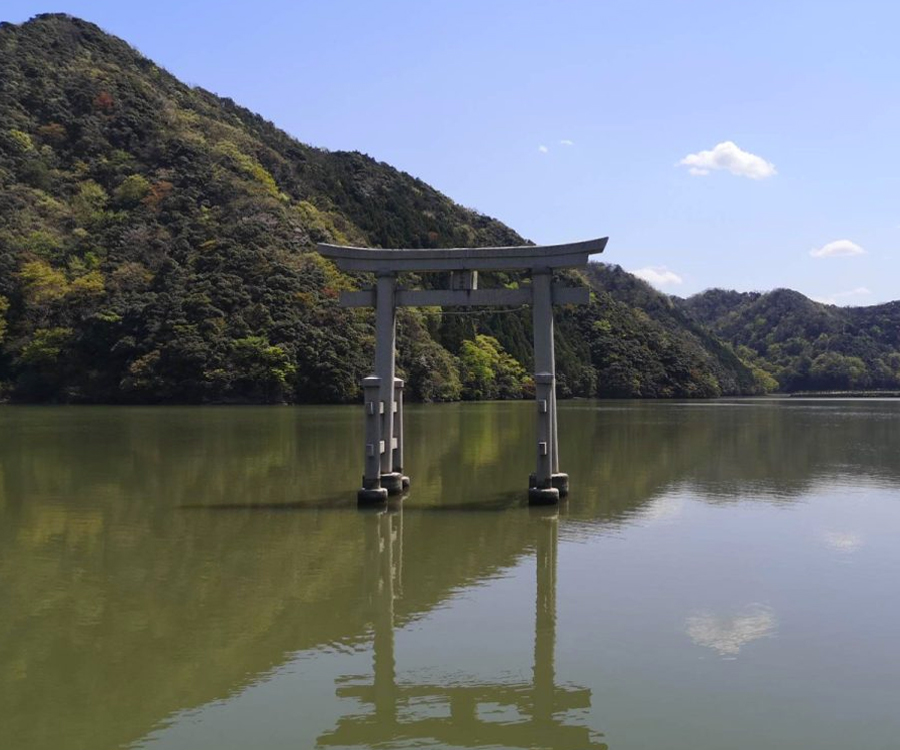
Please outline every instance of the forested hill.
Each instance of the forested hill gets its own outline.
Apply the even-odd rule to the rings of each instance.
[[[421,181],[359,153],[329,152],[304,145],[234,102],[185,85],[126,44],[89,23],[63,15],[42,15],[22,25],[0,24],[0,399],[69,402],[342,402],[358,398],[358,382],[371,365],[371,313],[337,306],[338,292],[366,281],[340,274],[312,250],[316,241],[388,247],[436,247],[521,244],[523,239],[500,222],[461,207]],[[591,306],[561,312],[557,331],[561,395],[694,396],[758,392],[765,380],[664,297],[616,267],[596,266],[589,274],[597,292]],[[401,311],[399,365],[414,399],[518,397],[529,392],[530,323],[527,311],[457,316],[426,309]],[[514,285],[517,277],[499,274],[488,282]]]
[[[755,292],[747,293],[713,289],[678,302],[683,308],[718,335],[731,343],[745,360],[753,362],[777,379],[780,389],[786,391],[811,390],[900,389],[900,302],[864,307],[839,307],[816,302],[795,291],[781,289],[763,294]]]

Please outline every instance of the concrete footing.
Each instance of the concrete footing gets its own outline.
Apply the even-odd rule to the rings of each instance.
[[[566,497],[569,493],[569,478],[568,474],[562,473],[556,473],[551,475],[551,487],[557,489],[559,492],[559,497]],[[536,488],[537,483],[536,474],[532,473],[529,477],[529,488]]]
[[[569,476],[565,473],[556,473],[551,476],[551,486],[558,489],[560,497],[566,497],[569,493]]]
[[[543,488],[531,487],[528,492],[529,505],[554,505],[559,503],[560,493],[558,489],[554,487]]]
[[[387,502],[389,493],[387,489],[382,487],[376,488],[359,488],[357,495],[358,505],[363,506],[380,505]]]
[[[357,491],[358,506],[376,506],[385,504],[390,496],[396,496],[404,494],[408,489],[410,485],[409,477],[399,472],[394,472],[386,474],[381,474],[377,480],[369,480],[363,479],[364,486]]]
[[[390,472],[392,473],[380,474],[380,481],[381,487],[386,489],[389,494],[393,495],[397,495],[402,493],[404,489],[403,476],[400,472]],[[408,485],[408,477],[407,479],[407,487]]]

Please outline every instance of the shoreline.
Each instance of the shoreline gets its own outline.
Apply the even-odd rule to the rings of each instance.
[[[894,390],[885,390],[865,391],[862,390],[858,391],[801,391],[785,394],[793,398],[900,398],[900,391]]]

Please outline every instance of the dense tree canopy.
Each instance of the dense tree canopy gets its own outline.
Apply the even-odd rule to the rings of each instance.
[[[795,291],[780,289],[765,294],[737,292],[713,289],[681,301],[681,306],[698,320],[734,346],[743,358],[776,380],[780,389],[787,391],[810,390],[900,389],[900,302],[860,308],[840,307],[815,302]]]
[[[421,181],[359,153],[330,152],[306,146],[230,100],[185,85],[120,40],[81,20],[46,14],[21,25],[0,26],[0,399],[67,402],[338,402],[356,399],[374,347],[370,312],[339,308],[338,292],[368,282],[362,277],[344,276],[312,250],[318,241],[388,247],[435,247],[520,244],[525,240],[497,221],[461,207]],[[590,307],[560,313],[557,344],[561,395],[680,397],[759,392],[762,383],[734,353],[664,297],[616,267],[596,266],[587,274],[596,292]],[[452,316],[431,309],[401,311],[399,371],[408,379],[410,397],[423,400],[517,397],[530,393],[530,318],[527,310]],[[497,273],[486,282],[514,286],[521,278]],[[408,283],[435,284],[436,280],[411,278]]]

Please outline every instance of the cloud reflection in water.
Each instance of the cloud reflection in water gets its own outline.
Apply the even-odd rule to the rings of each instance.
[[[761,605],[755,604],[748,607],[741,612],[730,617],[724,617],[708,612],[699,612],[688,617],[686,621],[686,632],[695,644],[714,650],[722,657],[735,657],[746,644],[759,639],[773,636],[777,627],[777,620],[771,608]]]
[[[822,534],[822,539],[826,545],[837,551],[847,553],[851,553],[859,549],[863,544],[863,538],[861,534],[853,532],[827,531]]]

